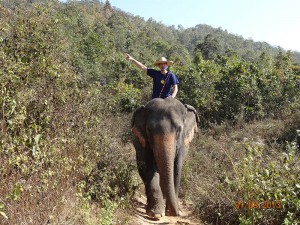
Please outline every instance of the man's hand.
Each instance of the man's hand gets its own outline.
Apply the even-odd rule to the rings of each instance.
[[[145,72],[147,72],[147,67],[138,61],[136,60],[127,53],[125,55],[126,59],[133,62],[137,67]]]
[[[134,60],[133,59],[133,57],[132,57],[128,54],[126,52],[126,59],[130,61]]]

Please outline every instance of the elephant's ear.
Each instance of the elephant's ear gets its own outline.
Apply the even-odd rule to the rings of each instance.
[[[193,106],[186,104],[185,103],[185,107],[186,107],[188,111],[190,111],[194,112],[196,119],[197,124],[199,124],[199,117],[197,111]]]
[[[196,109],[192,106],[185,104],[185,106],[187,110],[184,121],[184,134],[183,132],[184,140],[184,144],[187,148],[188,147],[194,136],[194,133],[197,132],[197,125],[199,122],[199,117],[197,112]]]
[[[146,144],[146,140],[145,123],[145,106],[141,106],[134,112],[131,123],[131,130],[133,134],[138,140],[142,147],[145,148]]]

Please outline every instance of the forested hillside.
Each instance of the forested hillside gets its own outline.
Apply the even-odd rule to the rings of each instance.
[[[131,144],[130,122],[133,111],[148,101],[151,93],[151,80],[124,58],[126,52],[150,67],[157,58],[164,56],[174,61],[174,65],[170,68],[180,80],[178,100],[196,107],[200,118],[199,131],[192,144],[184,168],[180,197],[193,206],[197,217],[209,224],[300,224],[300,185],[299,144],[296,140],[300,124],[300,53],[287,51],[264,42],[255,42],[206,25],[198,25],[194,28],[168,27],[154,20],[145,21],[142,17],[134,16],[112,7],[109,1],[86,0],[63,3],[57,0],[1,0],[0,5],[0,89],[0,224],[132,224],[132,200],[142,187],[137,171],[134,151]]]

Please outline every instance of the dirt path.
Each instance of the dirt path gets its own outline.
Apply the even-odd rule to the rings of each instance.
[[[203,223],[202,223],[194,217],[193,218],[192,212],[189,208],[188,206],[182,204],[181,202],[180,207],[180,208],[182,212],[182,216],[178,217],[172,217],[166,216],[158,219],[154,219],[150,217],[147,216],[145,211],[146,201],[146,197],[142,195],[141,196],[136,198],[136,200],[133,204],[133,207],[135,211],[135,215],[133,219],[134,220],[134,224],[132,225],[139,225],[160,224],[181,225],[203,225]]]

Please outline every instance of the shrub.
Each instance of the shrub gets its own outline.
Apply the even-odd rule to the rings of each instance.
[[[184,196],[187,202],[193,202],[201,220],[211,224],[284,224],[299,224],[299,174],[300,168],[298,164],[299,158],[299,151],[294,141],[284,143],[277,140],[283,136],[290,136],[282,134],[291,132],[289,127],[284,126],[288,121],[272,120],[270,121],[262,121],[245,125],[236,129],[227,124],[219,125],[197,135],[191,145],[186,163],[184,165],[182,185]],[[295,123],[298,117],[292,118]]]
[[[141,105],[141,91],[138,89],[133,87],[133,85],[129,84],[129,85],[122,82],[118,82],[113,84],[108,87],[109,88],[108,92],[112,95],[112,101],[111,105],[115,111],[124,112],[131,112],[139,106]]]

